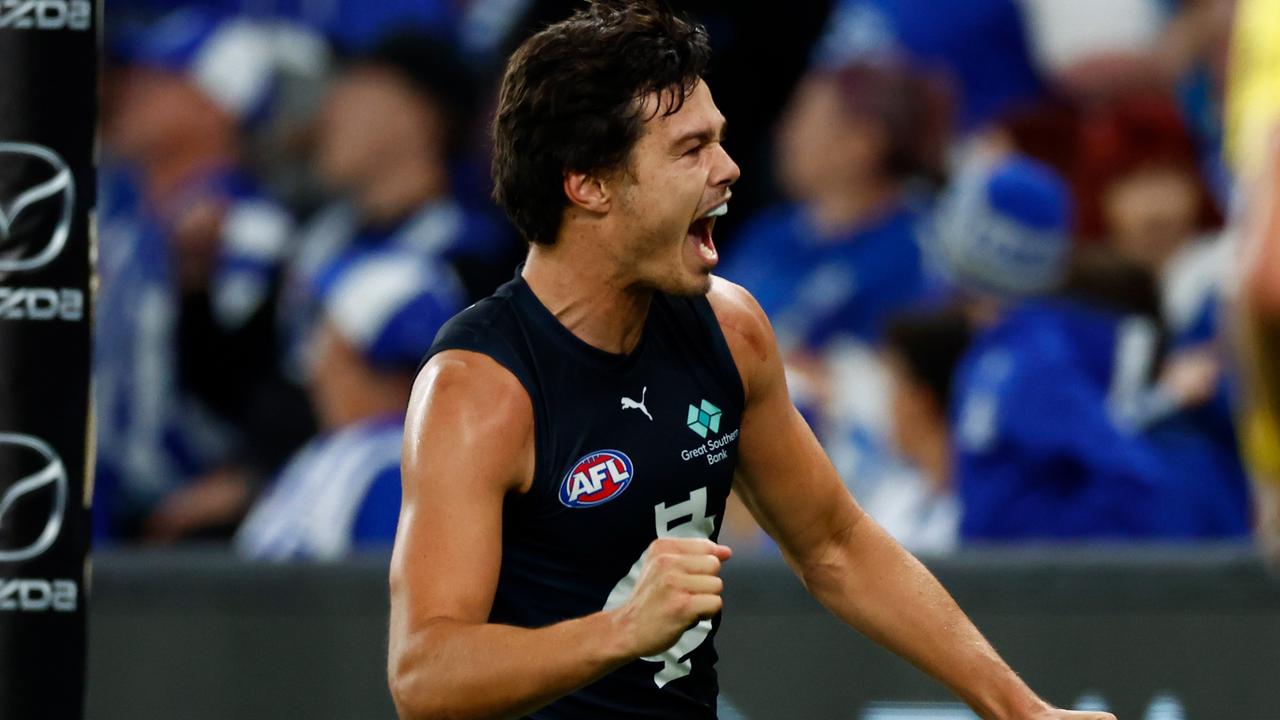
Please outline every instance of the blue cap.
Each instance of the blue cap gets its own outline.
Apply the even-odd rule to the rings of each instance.
[[[359,351],[372,366],[387,371],[412,371],[418,364],[445,322],[464,307],[462,285],[450,268],[425,259],[420,255],[399,251],[362,252],[342,262],[326,275],[327,280],[318,288],[328,323]]]
[[[1047,165],[1016,155],[993,161],[976,161],[963,168],[935,210],[930,250],[944,276],[961,288],[1000,295],[1018,296],[1042,293],[1054,289],[1063,278],[1070,250],[1070,195],[1067,186]]]
[[[192,7],[175,10],[163,16],[156,22],[120,31],[112,40],[110,50],[121,61],[185,75],[229,115],[238,121],[249,122],[264,115],[274,93],[278,76],[283,68],[308,68],[314,71],[327,65],[328,48],[320,37],[299,26],[283,22],[270,22],[203,8]]]

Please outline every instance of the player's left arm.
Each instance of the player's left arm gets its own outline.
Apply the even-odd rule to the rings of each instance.
[[[1115,720],[1110,714],[1058,711],[1037,697],[1003,661],[928,570],[870,519],[849,494],[813,433],[790,401],[777,346],[768,320],[750,295],[737,286],[716,278],[709,297],[741,375],[746,396],[741,431],[735,489],[764,529],[777,541],[785,557],[811,593],[844,622],[902,656],[947,686],[984,718],[992,720]]]

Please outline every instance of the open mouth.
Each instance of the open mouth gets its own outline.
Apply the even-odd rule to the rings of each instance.
[[[700,258],[710,266],[714,266],[718,261],[718,254],[713,239],[713,230],[716,219],[727,213],[727,201],[705,213],[689,225],[688,236],[693,243]]]

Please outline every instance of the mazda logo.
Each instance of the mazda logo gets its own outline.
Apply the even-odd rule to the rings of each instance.
[[[0,167],[24,166],[26,171],[0,185],[0,191],[16,186],[23,189],[15,195],[6,191],[0,198],[0,272],[17,272],[34,270],[45,266],[59,255],[67,242],[75,205],[73,175],[64,160],[50,149],[35,144],[15,142],[0,142]],[[14,163],[17,158],[26,159],[21,163]],[[56,222],[50,219],[56,212]]]
[[[68,477],[62,461],[49,444],[35,437],[16,433],[0,433],[0,562],[16,562],[31,559],[46,551],[56,540],[60,532],[68,494]],[[33,541],[17,540],[16,535],[31,535],[22,532],[29,523],[26,518],[18,522],[24,507],[35,508],[34,495],[52,485],[53,500],[42,528]],[[7,484],[13,475],[17,477],[11,484]]]

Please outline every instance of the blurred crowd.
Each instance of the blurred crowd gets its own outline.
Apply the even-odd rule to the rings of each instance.
[[[786,359],[791,393],[862,506],[913,551],[940,552],[975,543],[1043,541],[1245,541],[1280,524],[1280,216],[1280,0],[806,0],[778,8],[750,3],[674,2],[707,25],[716,54],[708,82],[732,129],[725,146],[744,170],[730,214],[717,225],[723,276],[750,289],[770,316]],[[94,532],[101,543],[229,542],[250,557],[330,559],[392,542],[400,501],[399,451],[407,398],[420,359],[443,321],[513,276],[525,245],[489,200],[487,124],[504,58],[527,34],[579,4],[538,0],[167,0],[117,0],[108,6],[98,213],[100,282],[95,365],[98,450]],[[774,551],[741,505],[731,505],[722,540],[744,551]]]

